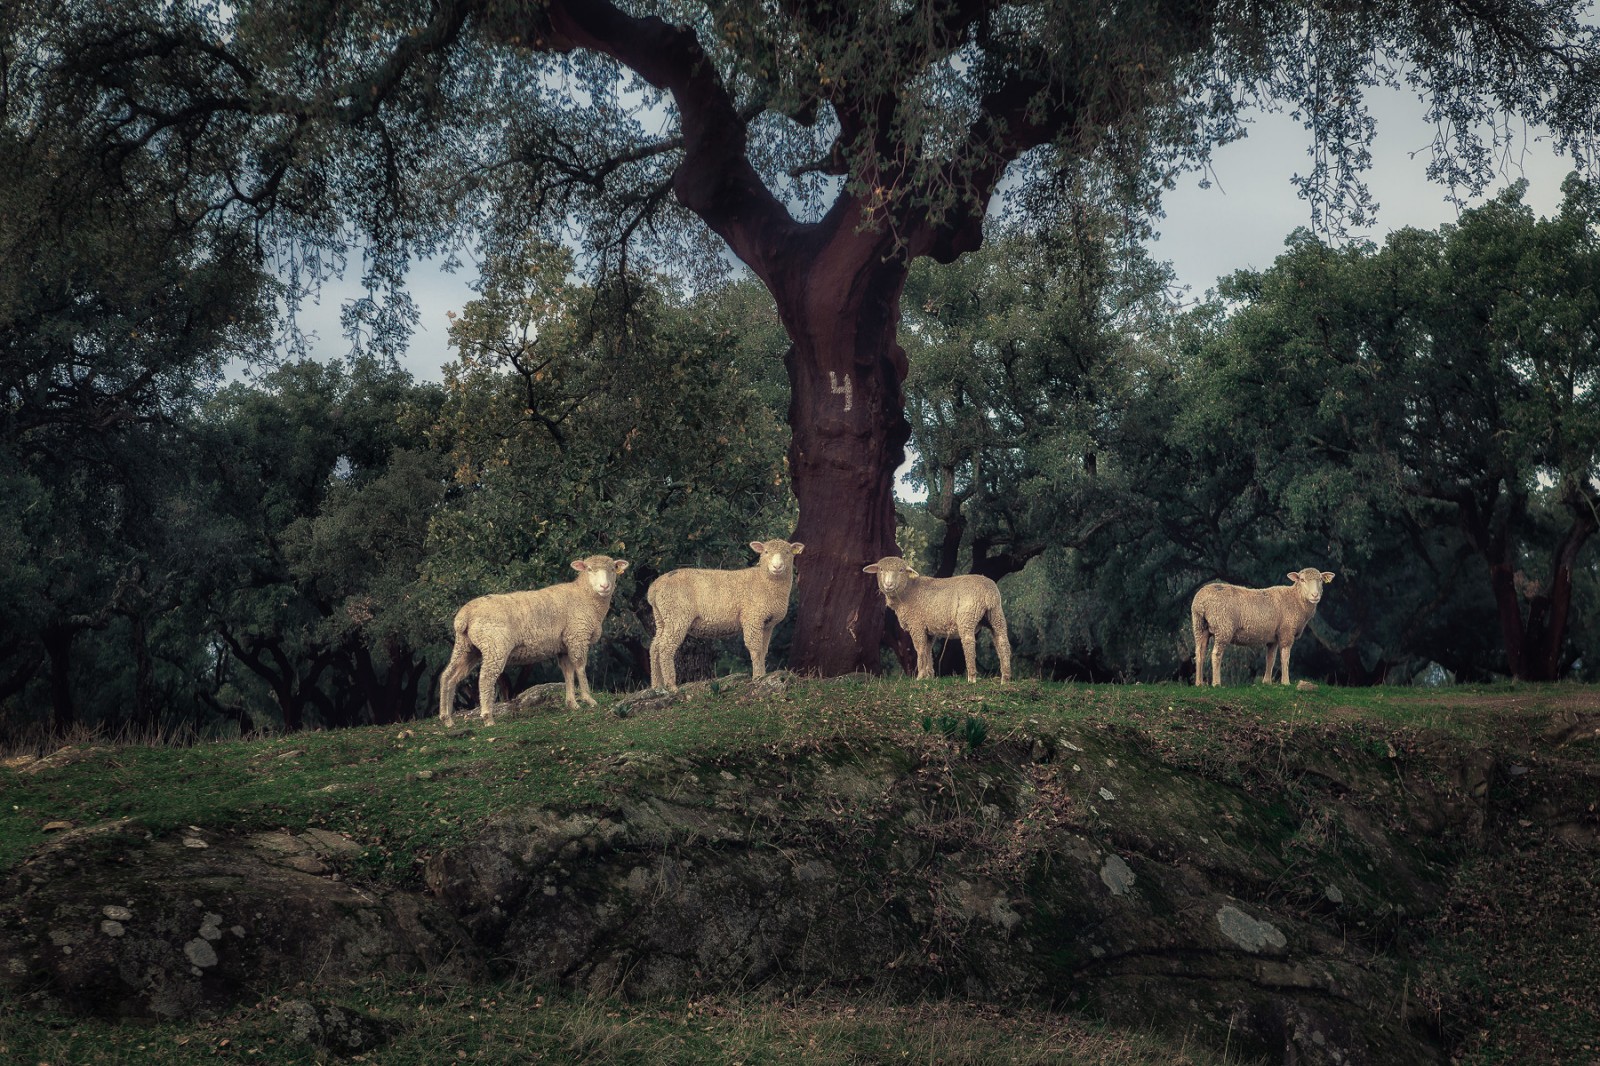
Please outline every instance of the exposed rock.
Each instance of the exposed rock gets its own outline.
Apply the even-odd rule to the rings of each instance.
[[[1299,858],[1267,846],[1281,830],[1267,802],[1196,777],[1173,775],[1135,749],[1085,737],[1088,772],[1034,763],[1032,741],[986,752],[985,759],[925,777],[901,749],[840,751],[732,766],[658,757],[618,760],[636,780],[607,810],[521,812],[496,819],[471,844],[434,857],[425,874],[430,890],[456,912],[475,940],[520,977],[645,997],[774,982],[796,988],[870,985],[910,995],[934,990],[987,999],[1032,998],[1090,1007],[1114,1021],[1198,1031],[1275,1060],[1327,1064],[1443,1061],[1428,1032],[1406,1027],[1390,1008],[1406,977],[1399,962],[1363,945],[1359,921],[1391,929],[1392,916],[1440,894],[1427,858],[1353,809],[1347,829],[1316,861],[1331,877],[1305,889],[1305,899],[1286,898],[1281,884]],[[1331,909],[1324,891],[1333,875],[1360,887]],[[1113,788],[1125,799],[1095,814],[1089,804]],[[1044,823],[1054,827],[1017,845],[1011,835]],[[1366,866],[1375,857],[1386,865],[1379,881]]]
[[[754,679],[749,675],[732,675],[706,680],[680,684],[675,692],[662,689],[645,689],[619,698],[613,706],[613,713],[618,717],[626,718],[660,711],[679,703],[692,700],[703,695],[728,691],[739,691],[741,701],[768,698],[781,693],[795,681],[795,675],[787,670],[777,670],[765,674],[759,679]]]
[[[554,682],[534,686],[522,691],[512,700],[507,703],[497,705],[496,712],[497,719],[503,712],[510,717],[528,716],[533,712],[543,708],[565,706],[565,682]]]
[[[331,859],[352,858],[361,855],[364,850],[361,845],[340,834],[317,828],[310,828],[298,835],[298,839],[319,856]]]
[[[315,1003],[302,999],[292,999],[278,1005],[276,1012],[285,1034],[293,1042],[312,1044],[343,1055],[351,1055],[369,1052],[387,1043],[394,1031],[391,1024],[358,1012],[327,1003]]]
[[[1125,895],[1133,889],[1136,877],[1130,867],[1118,855],[1110,854],[1101,868],[1099,874],[1101,880],[1114,895]]]
[[[64,767],[114,750],[106,745],[94,745],[87,747],[75,747],[67,744],[46,757],[28,760],[18,767],[18,773],[25,775],[33,775]]]
[[[1587,741],[1600,740],[1600,712],[1568,709],[1553,716],[1543,735],[1546,740],[1562,746]]]
[[[387,970],[476,973],[476,954],[452,918],[430,902],[402,892],[358,888],[294,868],[295,859],[315,858],[314,849],[348,852],[355,845],[334,833],[261,834],[245,840],[211,832],[203,850],[186,846],[194,830],[153,839],[125,820],[63,833],[41,848],[0,886],[0,993],[80,1012],[151,1018],[173,1018],[222,1011],[252,993],[303,980],[337,982]]]
[[[1267,949],[1282,950],[1287,942],[1284,934],[1270,923],[1253,918],[1233,905],[1225,904],[1217,911],[1217,922],[1224,935],[1247,951],[1259,953]]]
[[[494,710],[496,722],[531,717],[537,712],[546,709],[563,707],[565,702],[565,682],[552,682],[532,686],[522,691],[509,701],[496,701]],[[481,707],[473,706],[455,711],[456,721],[465,719],[476,723],[481,727]],[[444,732],[446,736],[456,738],[472,737],[473,729],[463,725]]]

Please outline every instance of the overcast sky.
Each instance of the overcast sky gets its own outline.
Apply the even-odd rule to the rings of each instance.
[[[1200,177],[1191,175],[1168,197],[1153,254],[1171,262],[1192,297],[1203,295],[1220,277],[1239,269],[1268,267],[1283,249],[1285,239],[1294,228],[1311,224],[1310,206],[1298,196],[1291,177],[1310,168],[1308,132],[1285,114],[1259,115],[1248,138],[1215,151],[1209,188],[1200,188]],[[1387,93],[1373,105],[1379,129],[1367,181],[1378,204],[1377,224],[1361,234],[1376,240],[1402,226],[1433,228],[1458,217],[1445,188],[1427,181],[1426,170],[1434,129],[1422,120],[1424,106],[1408,93]],[[447,346],[447,312],[458,311],[474,296],[469,284],[475,273],[470,266],[454,274],[443,273],[430,261],[414,265],[409,287],[422,315],[403,363],[418,378],[438,381],[451,354]],[[1486,193],[1491,196],[1520,176],[1530,181],[1526,201],[1540,215],[1552,214],[1560,203],[1560,183],[1571,168],[1570,162],[1554,155],[1547,144],[1530,137],[1505,164],[1505,173]],[[300,316],[301,328],[318,333],[317,355],[336,356],[349,350],[339,326],[339,305],[359,292],[356,281],[327,287],[318,305],[306,304]]]
[[[1298,196],[1291,178],[1310,169],[1309,132],[1285,114],[1259,115],[1247,139],[1216,150],[1213,162],[1213,185],[1203,190],[1194,175],[1166,198],[1166,216],[1158,227],[1162,238],[1152,246],[1156,258],[1172,261],[1179,279],[1200,296],[1221,277],[1240,269],[1265,269],[1283,251],[1285,238],[1297,227],[1311,225],[1310,205]],[[1366,181],[1378,206],[1376,224],[1357,234],[1380,242],[1388,232],[1408,226],[1430,230],[1457,219],[1457,210],[1447,199],[1450,190],[1427,179],[1434,128],[1423,120],[1425,106],[1410,93],[1389,92],[1373,101],[1378,132]],[[1530,182],[1524,200],[1538,215],[1551,215],[1559,209],[1561,183],[1572,168],[1571,161],[1556,155],[1549,144],[1528,136],[1503,163],[1503,174],[1469,207],[1495,195],[1519,177]]]

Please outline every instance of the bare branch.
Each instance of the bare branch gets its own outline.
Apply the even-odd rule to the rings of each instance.
[[[552,0],[542,21],[499,31],[541,50],[568,51],[581,47],[612,57],[672,96],[680,114],[683,159],[674,174],[673,190],[680,202],[726,240],[735,253],[764,278],[771,279],[775,267],[770,254],[774,232],[792,232],[800,227],[758,176],[747,155],[748,118],[735,106],[731,95],[691,29],[674,26],[658,18],[631,17],[606,0]]]

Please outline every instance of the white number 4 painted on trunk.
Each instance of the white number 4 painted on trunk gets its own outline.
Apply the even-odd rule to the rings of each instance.
[[[853,400],[851,377],[846,373],[842,387],[838,382],[835,372],[829,371],[830,392],[835,395],[843,395],[845,398],[844,411],[851,411]]]

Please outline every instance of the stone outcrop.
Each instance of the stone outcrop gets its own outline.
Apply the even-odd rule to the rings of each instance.
[[[949,747],[840,749],[801,759],[701,763],[643,755],[630,760],[631,787],[612,810],[520,812],[495,820],[470,844],[434,858],[425,875],[431,892],[457,914],[476,943],[496,946],[502,967],[524,978],[640,997],[776,983],[792,988],[851,987],[1087,1006],[1111,1020],[1145,1027],[1169,1023],[1269,1057],[1305,1063],[1442,1062],[1427,1030],[1409,1025],[1392,1007],[1404,977],[1399,961],[1381,952],[1407,913],[1425,910],[1441,891],[1427,853],[1354,810],[1314,857],[1281,851],[1288,827],[1271,802],[1169,770],[1129,745],[1099,737],[1059,741],[1059,760],[1036,763],[1034,744],[951,760]]]
[[[353,884],[337,870],[360,846],[325,830],[235,837],[194,828],[155,838],[123,820],[64,832],[41,848],[0,886],[0,990],[43,1005],[95,1014],[148,1018],[171,1018],[218,1012],[260,992],[304,980],[333,984],[377,971],[442,968],[470,975],[475,955],[453,918],[421,895]]]

